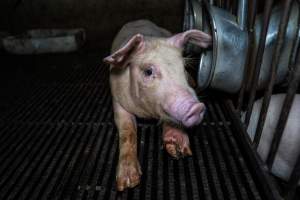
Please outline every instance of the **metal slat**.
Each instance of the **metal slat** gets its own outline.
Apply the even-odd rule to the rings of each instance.
[[[150,128],[151,127],[147,128],[148,140],[148,146],[147,155],[145,155],[145,158],[147,158],[147,163],[145,171],[147,175],[148,176],[144,176],[145,178],[145,186],[144,197],[141,198],[146,199],[151,199],[151,192],[153,181],[153,162],[156,162],[153,160],[154,146],[154,138],[153,136],[154,132],[152,127]]]
[[[91,189],[92,190],[88,190],[87,199],[91,199],[94,198],[95,190],[92,188],[96,188],[98,179],[102,179],[100,178],[103,177],[104,169],[103,171],[105,161],[107,156],[109,155],[109,147],[113,146],[112,145],[113,137],[113,130],[111,129],[110,128],[106,134],[108,134],[107,135],[105,139],[106,142],[102,148],[100,158],[97,164],[95,169],[93,171],[94,173],[90,180],[88,184]]]
[[[73,199],[82,199],[88,183],[88,179],[92,176],[93,176],[93,170],[100,156],[98,155],[101,151],[101,147],[103,146],[104,140],[108,127],[104,125],[101,130],[98,129],[98,125],[96,128],[94,125],[93,130],[94,132],[98,132],[99,130],[98,136],[96,139],[96,144],[94,148],[90,151],[89,158],[82,174],[80,175],[77,189],[78,191],[74,194]]]
[[[0,183],[0,187],[4,185],[4,184],[15,169],[15,168],[19,166],[19,162],[20,163],[24,160],[26,155],[32,146],[30,146],[36,143],[40,138],[32,133],[33,132],[40,129],[42,127],[34,127],[32,132],[27,132],[30,133],[27,138],[25,137],[16,143],[11,149],[6,155],[2,157],[1,162],[1,163],[5,163],[0,166],[0,177],[1,175]]]
[[[47,154],[51,145],[52,145],[57,138],[59,138],[59,130],[58,132],[57,130],[55,134],[52,134],[54,127],[52,126],[47,130],[49,137],[45,137],[45,143],[41,143],[40,145],[35,147],[36,151],[35,156],[32,152],[29,156],[33,159],[28,160],[28,167],[26,168],[23,167],[26,163],[27,162],[22,162],[22,167],[18,167],[19,172],[15,172],[13,176],[16,176],[16,174],[20,174],[18,180],[16,180],[12,178],[8,181],[12,182],[10,183],[14,189],[14,191],[9,197],[8,195],[8,199],[15,199],[17,196],[19,200],[20,199],[24,196],[22,192],[23,192],[25,188],[29,185],[28,182],[30,183],[34,178],[34,174],[38,168],[40,166],[39,165]],[[23,171],[20,170],[23,168]]]
[[[50,176],[49,177],[50,179],[48,183],[47,182],[47,187],[44,192],[41,196],[40,199],[47,199],[56,198],[55,193],[55,191],[59,188],[61,180],[63,179],[65,170],[68,169],[69,163],[72,162],[72,156],[76,150],[76,148],[78,144],[81,140],[85,140],[88,135],[89,134],[82,134],[84,131],[86,127],[82,126],[81,126],[76,129],[76,134],[74,138],[71,138],[71,140],[68,146],[67,145],[67,149],[61,150],[61,155],[59,159],[58,166],[55,167],[55,169],[54,173]]]
[[[269,154],[266,162],[267,162],[268,167],[271,169],[278,149],[285,126],[287,122],[290,110],[291,109],[295,94],[297,91],[299,85],[300,77],[300,50],[298,50],[298,54],[297,58],[296,65],[293,71],[288,88],[283,104],[281,110],[272,141]]]
[[[163,174],[164,174],[163,168],[164,170],[163,154],[165,153],[164,151],[162,137],[162,129],[158,127],[155,130],[154,134],[156,138],[156,143],[157,155],[156,153],[157,159],[157,163],[156,177],[156,196],[153,196],[154,200],[155,198],[157,199],[161,198],[161,200],[164,196],[164,178]]]
[[[264,192],[263,194],[266,195],[266,198],[274,200],[280,200],[281,198],[277,186],[273,180],[270,176],[268,170],[266,166],[262,161],[259,156],[250,143],[247,132],[244,126],[237,115],[234,112],[234,107],[231,101],[229,100],[225,100],[225,110],[233,121],[234,125],[234,132],[236,136],[235,138],[244,149],[247,156],[248,162],[250,162],[250,167],[254,168],[252,171],[253,176],[258,179],[261,187]],[[219,109],[218,109],[222,120],[225,126],[227,135],[228,133],[233,136],[233,133],[225,122],[224,117],[221,110]],[[234,141],[232,137],[230,141]],[[236,143],[235,146],[237,145]]]
[[[207,163],[208,173],[209,179],[211,183],[212,194],[215,199],[221,199],[221,200],[225,198],[225,196],[222,190],[222,186],[221,182],[218,177],[217,170],[217,169],[214,163],[215,163],[215,161],[212,153],[211,150],[210,144],[204,134],[200,134],[199,136],[198,136],[201,143],[200,143],[204,148],[203,147],[204,157],[205,163],[203,164]],[[201,132],[204,133],[205,130],[202,127]]]
[[[240,178],[239,176],[235,176],[236,181],[238,182],[238,186],[240,189],[241,195],[244,196],[248,194],[250,194],[249,199],[255,199],[260,200],[261,198],[258,192],[257,193],[257,188],[251,176],[248,168],[240,152],[236,142],[233,138],[233,134],[228,125],[226,123],[225,125],[221,127],[217,127],[220,133],[219,138],[223,145],[225,153],[233,156],[229,156],[229,158],[231,167],[229,167],[236,170],[234,171],[238,171],[237,169],[239,169],[240,173],[239,171]],[[214,101],[214,104],[212,105],[211,103],[210,107],[212,111],[214,120],[220,120],[216,118],[218,114],[221,121],[225,121],[225,117],[218,103]],[[246,183],[245,187],[241,185],[244,180]],[[247,191],[251,191],[252,192],[247,192]],[[226,155],[225,158],[227,157]]]
[[[285,34],[286,33],[287,25],[290,13],[292,2],[292,0],[285,0],[284,6],[284,10],[282,15],[279,27],[279,30],[276,41],[275,48],[274,52],[272,57],[273,57],[271,64],[271,68],[270,75],[268,79],[268,85],[266,91],[265,91],[263,100],[260,113],[257,127],[253,143],[256,148],[258,148],[259,143],[264,125],[266,118],[269,105],[273,89],[274,84],[275,84],[278,65],[280,57],[282,53],[283,46]]]
[[[18,153],[10,157],[14,159],[9,162],[6,162],[11,164],[5,166],[9,167],[5,169],[5,174],[2,175],[1,180],[0,187],[2,188],[2,192],[0,194],[0,199],[4,199],[7,198],[8,193],[13,189],[14,192],[19,188],[14,185],[18,182],[19,184],[19,178],[30,163],[43,144],[44,144],[47,138],[40,138],[39,136],[42,132],[46,130],[45,127],[43,127],[38,129],[38,130],[34,136],[36,136],[31,140],[27,140],[31,143],[26,144]]]
[[[201,193],[202,193],[201,197],[206,199],[208,200],[212,200],[211,186],[210,185],[208,179],[209,179],[208,174],[209,173],[208,170],[205,165],[204,162],[202,146],[199,145],[200,143],[197,136],[193,136],[193,137],[191,140],[191,144],[193,148],[195,151],[193,151],[193,158],[196,165],[195,168],[197,171],[196,175],[198,175],[197,180],[200,180],[201,180],[201,183],[198,181],[198,188],[200,188],[202,189]],[[199,134],[202,134],[201,130],[200,132],[199,130]]]
[[[18,199],[116,199],[208,199],[245,199],[245,190],[250,199],[261,195],[261,191],[256,188],[257,183],[252,177],[255,173],[247,167],[234,138],[224,128],[233,124],[227,119],[221,120],[212,103],[207,110],[213,114],[206,116],[203,125],[188,130],[193,155],[178,161],[172,159],[162,147],[161,126],[157,126],[157,121],[138,120],[138,155],[143,173],[140,185],[123,193],[116,192],[115,176],[118,159],[118,138],[117,131],[112,122],[112,108],[108,82],[108,73],[107,68],[98,68],[94,66],[86,70],[81,69],[69,74],[73,78],[66,81],[43,85],[44,91],[33,97],[31,102],[27,102],[22,105],[23,112],[11,117],[12,121],[1,124],[0,135],[5,137],[0,138],[2,153],[0,157],[4,162],[0,166],[6,168],[11,165],[15,169],[9,169],[8,174],[3,173],[0,179],[5,175],[5,192],[0,186],[0,192],[6,197]],[[50,107],[61,103],[64,107]],[[19,146],[19,150],[14,154],[14,148]],[[49,131],[47,135],[41,133]],[[43,102],[50,99],[49,103]],[[23,157],[28,154],[28,159]],[[15,159],[10,155],[15,155]]]
[[[223,186],[225,188],[227,196],[230,198],[228,199],[237,199],[237,197],[233,188],[233,185],[230,179],[230,177],[228,173],[229,171],[224,160],[227,156],[230,156],[230,154],[226,156],[221,154],[220,144],[217,144],[217,140],[215,138],[211,139],[211,137],[215,137],[217,138],[214,132],[214,131],[211,130],[212,127],[208,127],[205,132],[210,135],[209,139],[212,144],[213,147],[216,152],[214,157],[216,157],[216,160],[219,160],[215,163],[219,166],[221,179],[223,180],[222,182],[224,183]],[[234,170],[232,175],[236,175],[237,171],[238,170]],[[239,185],[241,190],[243,191],[244,189],[241,185],[240,183]],[[243,195],[242,195],[240,199],[245,199]],[[230,153],[228,152],[224,151],[227,153]]]
[[[250,64],[254,64],[255,63],[251,62],[252,55],[254,52],[254,42],[255,36],[254,27],[256,15],[257,5],[257,0],[253,0],[249,2],[249,5],[251,2],[251,4],[248,14],[248,32],[249,37],[248,41],[249,47],[247,53],[247,58],[243,76],[243,79],[240,91],[239,92],[237,109],[239,114],[240,114],[244,101],[244,99],[245,91],[249,81],[249,75],[254,73],[253,72],[254,67]]]
[[[103,195],[107,195],[106,196],[110,193],[107,192],[110,192],[115,189],[114,187],[116,179],[116,168],[118,161],[118,152],[119,154],[118,147],[118,140],[116,137],[116,131],[114,128],[114,131],[112,133],[113,137],[111,139],[113,143],[111,143],[113,144],[107,147],[112,149],[111,150],[107,152],[106,160],[105,164],[105,168],[104,168],[102,173],[100,174],[103,176],[99,176],[97,182],[97,186],[103,187],[106,190],[101,190],[97,196],[97,199],[104,199],[108,198]]]
[[[255,63],[252,75],[251,87],[248,105],[247,108],[245,120],[245,124],[248,126],[250,119],[256,94],[261,66],[263,58],[264,51],[266,40],[267,32],[268,30],[271,13],[272,10],[273,0],[266,0],[265,4],[262,27],[259,40],[258,48],[256,54],[254,54],[254,58]]]
[[[66,136],[65,132],[66,128],[62,126],[57,126],[53,132],[49,134],[51,134],[55,135],[55,141],[51,142],[48,147],[45,148],[45,153],[41,154],[41,160],[38,160],[37,163],[36,169],[34,169],[33,173],[30,179],[29,179],[25,182],[27,183],[21,195],[19,195],[19,199],[24,199],[28,198],[28,195],[33,194],[33,189],[34,191],[36,185],[45,177],[45,173],[44,173],[52,160],[53,156],[54,158],[55,151],[57,148],[65,138]]]
[[[92,127],[88,126],[86,131],[83,134],[87,135],[87,138],[85,140],[81,140],[79,145],[77,145],[76,150],[72,155],[72,159],[65,170],[63,176],[60,180],[59,184],[57,186],[57,190],[53,192],[55,197],[56,196],[62,196],[65,200],[71,194],[70,190],[72,190],[76,189],[76,186],[75,186],[78,182],[79,173],[83,170],[82,169],[86,163],[85,164],[85,160],[88,158],[84,155],[90,150],[88,150],[92,144],[92,142],[96,140],[95,139],[96,134],[95,133],[91,131]]]
[[[145,166],[144,161],[145,153],[146,149],[145,145],[146,137],[146,127],[139,127],[138,125],[138,133],[137,135],[139,143],[137,144],[139,144],[137,149],[138,155],[139,160],[142,172],[144,172],[145,169],[144,164]],[[141,199],[142,191],[141,192],[141,187],[140,185],[133,191],[132,198],[133,200],[137,200]],[[145,173],[143,173],[141,177],[141,183],[144,179]]]
[[[196,171],[195,171],[193,159],[190,157],[189,157],[184,161],[184,166],[186,177],[186,181],[185,179],[187,186],[187,194],[189,195],[189,199],[198,200],[201,198],[200,195],[197,180]]]
[[[298,184],[300,180],[300,154],[297,159],[296,163],[292,172],[290,176],[290,178],[288,182],[288,186],[286,191],[285,198],[287,200],[291,200],[295,199],[295,195]]]

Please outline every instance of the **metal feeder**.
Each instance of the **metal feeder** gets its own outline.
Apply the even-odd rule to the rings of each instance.
[[[243,0],[239,1],[238,10],[238,16],[235,16],[225,10],[212,5],[208,3],[195,0],[188,0],[186,3],[184,23],[184,30],[195,28],[200,29],[212,35],[213,39],[213,45],[212,49],[202,53],[200,57],[198,76],[198,86],[200,90],[211,88],[230,93],[237,93],[241,87],[246,63],[247,53],[249,46],[248,41],[249,37],[246,27],[247,0]],[[296,37],[300,37],[299,30],[299,3],[295,1],[292,7],[290,17],[283,47],[283,54],[280,59],[278,68],[277,83],[282,82],[286,76],[288,71],[289,58],[292,52],[292,45]],[[274,46],[278,32],[280,17],[282,13],[282,9],[278,6],[273,9],[268,30],[259,80],[258,88],[263,88],[267,82]],[[258,16],[255,22],[255,50],[257,49],[261,30],[262,16]],[[194,48],[187,48],[187,52],[195,52]]]

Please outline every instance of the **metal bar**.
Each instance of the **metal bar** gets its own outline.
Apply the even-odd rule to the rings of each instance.
[[[289,67],[289,71],[287,77],[286,81],[287,80],[291,80],[293,75],[293,71],[296,63],[297,55],[300,44],[300,24],[298,24],[298,35],[297,33],[293,41],[292,52],[290,56],[288,67]]]
[[[41,143],[38,145],[36,145],[34,152],[32,151],[28,157],[31,157],[32,159],[27,158],[27,166],[25,169],[26,162],[22,162],[22,165],[13,173],[15,177],[17,173],[21,174],[16,179],[10,178],[10,184],[9,182],[11,188],[14,188],[14,192],[10,194],[7,198],[10,199],[20,199],[24,198],[24,190],[28,188],[29,189],[28,185],[29,186],[33,181],[34,183],[34,178],[39,178],[34,175],[39,167],[43,160],[46,156],[49,150],[49,149],[57,139],[61,135],[59,131],[58,131],[54,133],[54,126],[47,127],[46,125],[47,134],[50,137],[44,137],[43,141],[44,143],[45,144]],[[52,133],[54,134],[49,134]]]
[[[247,28],[247,21],[248,5],[248,0],[240,0],[239,3],[238,7],[237,20],[238,23],[240,28],[243,30],[246,30]]]
[[[259,183],[261,183],[261,187],[264,192],[265,195],[267,195],[268,199],[277,200],[282,200],[280,193],[279,195],[278,187],[275,182],[270,175],[267,167],[264,163],[259,156],[257,152],[252,146],[248,137],[247,138],[248,135],[246,129],[244,125],[234,111],[234,107],[232,101],[230,100],[225,100],[225,104],[226,112],[228,113],[230,117],[233,122],[234,133],[236,134],[236,138],[240,145],[243,146],[244,150],[245,150],[246,156],[250,163],[250,167],[252,168]]]
[[[118,161],[119,156],[118,147],[117,149],[118,145],[117,133],[116,129],[114,129],[111,140],[112,140],[112,145],[107,147],[111,150],[107,152],[107,153],[105,161],[106,161],[104,171],[102,178],[98,178],[99,182],[97,185],[98,186],[108,186],[108,188],[111,188],[113,183],[116,179],[115,180],[116,174],[116,168]],[[103,196],[109,191],[107,190],[104,190],[100,191],[97,197],[97,199],[108,199]]]
[[[257,0],[252,0],[251,3],[251,4],[248,14],[249,14],[248,19],[248,32],[249,40],[248,42],[249,46],[247,54],[246,66],[244,72],[243,76],[243,80],[241,88],[239,92],[238,102],[237,109],[238,113],[240,114],[243,104],[244,101],[245,89],[248,84],[246,83],[249,81],[248,77],[249,73],[248,72],[253,69],[253,65],[251,65],[251,58],[253,53],[254,47],[254,27],[256,14],[257,8]]]
[[[99,160],[94,171],[93,170],[94,174],[88,184],[91,188],[95,188],[97,186],[97,182],[98,180],[102,180],[104,171],[104,163],[109,155],[110,151],[110,148],[108,147],[112,147],[114,140],[115,134],[112,132],[116,130],[109,129],[104,140],[105,141],[106,141],[101,150],[101,152],[100,157],[103,159],[99,159]],[[95,190],[88,190],[87,199],[92,199],[95,193]]]
[[[196,173],[198,181],[198,188],[200,188],[204,198],[208,200],[212,200],[213,198],[212,190],[212,186],[210,185],[209,180],[208,173],[209,175],[208,168],[205,164],[206,163],[204,159],[204,153],[203,146],[197,144],[200,144],[200,142],[197,136],[195,135],[193,135],[193,137],[191,141],[190,141],[192,146],[195,150],[193,151],[193,155],[195,158],[195,168],[198,173]],[[197,130],[192,131],[196,131],[200,133],[198,134],[202,134],[202,132]]]
[[[89,135],[87,139],[79,144],[78,147],[73,155],[72,161],[69,163],[68,167],[65,171],[64,175],[61,180],[57,189],[54,196],[63,196],[61,195],[56,195],[61,193],[66,197],[71,195],[73,191],[76,191],[79,180],[80,175],[83,171],[86,166],[88,157],[90,154],[91,156],[90,151],[92,148],[96,139],[95,139],[97,135],[98,134],[92,131],[92,126],[88,125],[87,129],[88,130],[83,133]],[[64,192],[60,191],[64,189]],[[84,155],[88,154],[88,156]]]
[[[144,156],[146,153],[146,128],[142,127],[143,128],[138,127],[137,133],[138,132],[141,134],[137,134],[138,138],[138,150],[137,148],[139,163],[140,161],[141,170],[144,171],[145,167],[146,169],[145,164],[146,160],[144,158],[146,157]],[[142,199],[141,188],[142,187],[137,187],[134,191],[132,199],[135,200],[137,200]],[[144,180],[142,176],[142,181]],[[165,176],[164,179],[165,181]]]
[[[146,171],[147,175],[145,178],[145,183],[144,195],[142,199],[151,199],[151,189],[152,189],[151,185],[153,184],[153,179],[152,181],[153,175],[153,167],[154,159],[153,161],[154,145],[154,141],[153,134],[155,134],[154,129],[150,127],[147,130],[146,135],[147,133],[149,137],[148,140],[148,147],[146,156],[147,160],[145,171]]]
[[[74,158],[73,156],[77,150],[78,145],[81,145],[82,141],[85,141],[88,135],[89,134],[83,134],[81,133],[85,133],[86,126],[79,126],[76,133],[77,135],[73,138],[71,139],[71,143],[67,146],[67,150],[63,152],[58,163],[58,166],[55,167],[55,171],[50,178],[49,182],[47,184],[47,190],[42,194],[40,199],[49,199],[54,198],[53,194],[54,195],[61,185],[62,183],[59,181],[64,179],[64,173],[68,173],[68,169],[70,165],[70,164]]]
[[[221,134],[219,134],[219,138],[224,141],[225,151],[225,155],[233,155],[233,157],[235,161],[237,166],[236,169],[240,168],[242,170],[241,175],[242,175],[241,179],[242,179],[248,192],[246,193],[249,195],[249,199],[261,200],[262,199],[261,195],[258,191],[256,184],[254,184],[254,181],[248,166],[245,159],[242,159],[243,157],[237,142],[234,138],[234,134],[231,128],[226,122],[226,118],[224,114],[224,112],[218,102],[213,102],[214,108],[212,105],[211,108],[217,113],[223,124],[223,128],[220,124],[217,125],[221,132]],[[242,189],[240,186],[238,187]],[[227,147],[228,150],[226,150]],[[230,148],[231,151],[229,151]]]
[[[267,0],[265,6],[264,11],[264,15],[262,29],[260,35],[259,43],[257,51],[254,58],[255,62],[254,72],[252,78],[252,88],[251,88],[249,100],[247,108],[245,122],[246,126],[248,126],[252,111],[255,98],[256,94],[256,90],[257,88],[260,71],[261,66],[263,57],[266,39],[267,32],[268,30],[271,13],[272,8],[273,0]]]
[[[207,130],[205,130],[203,127],[199,127],[202,129],[200,129],[202,133],[198,135],[200,142],[201,146],[203,146],[204,158],[206,164],[207,162],[207,168],[209,172],[207,172],[211,175],[212,183],[212,194],[215,199],[219,199],[221,200],[226,198],[222,189],[222,184],[219,178],[218,179],[217,166],[214,164],[216,163],[215,158],[212,153],[212,148],[210,143],[203,133]]]
[[[25,191],[25,192],[24,196],[31,199],[39,199],[41,198],[41,194],[44,190],[49,181],[50,177],[52,177],[55,170],[56,170],[59,160],[60,157],[63,153],[67,147],[69,142],[76,135],[72,134],[75,132],[68,133],[69,127],[65,126],[61,132],[59,128],[54,131],[59,133],[64,136],[54,144],[53,145],[50,151],[41,164],[40,168],[36,171],[40,176],[39,181],[38,179],[36,184],[32,187],[31,186],[31,191]]]
[[[300,51],[299,49],[298,56],[296,63],[296,67],[292,77],[289,84],[286,96],[285,97],[284,102],[282,106],[280,115],[279,119],[277,123],[277,127],[276,127],[269,154],[267,160],[267,164],[270,169],[272,167],[279,145],[286,123],[288,119],[289,114],[294,98],[296,92],[299,84],[300,78]]]
[[[293,170],[290,176],[290,178],[288,182],[288,186],[287,191],[285,195],[285,199],[288,200],[293,200],[295,195],[296,190],[298,185],[298,183],[300,180],[300,156],[299,154],[297,161]]]
[[[253,143],[254,143],[255,148],[257,148],[259,143],[262,132],[266,117],[273,89],[273,85],[275,84],[276,79],[277,69],[279,61],[279,59],[282,53],[282,49],[288,21],[290,13],[291,8],[292,0],[286,0],[284,6],[284,10],[281,18],[278,35],[277,36],[277,41],[275,45],[275,49],[273,55],[273,59],[271,65],[271,70],[270,75],[268,81],[268,86],[265,92],[261,109],[257,127]]]
[[[206,130],[207,131],[203,131],[203,134],[204,138],[209,138],[209,142],[211,143],[214,150],[213,155],[214,156],[216,161],[216,165],[219,166],[221,172],[220,175],[220,179],[224,182],[224,186],[226,193],[225,193],[228,198],[232,200],[237,199],[248,199],[243,186],[240,184],[240,180],[236,180],[240,177],[237,178],[237,169],[233,161],[232,156],[228,156],[231,154],[226,154],[228,149],[225,150],[223,146],[218,140],[217,131],[219,132],[221,130],[213,130],[217,128],[209,125]],[[233,182],[237,182],[236,183],[240,189],[239,191],[235,191],[233,188],[235,183]],[[230,177],[229,168],[233,171],[234,171],[233,176],[233,181]],[[241,198],[237,198],[238,194],[236,194],[236,193],[240,192],[244,194],[239,194]]]
[[[39,183],[48,176],[47,175],[46,171],[50,164],[53,160],[52,160],[55,154],[58,147],[62,142],[66,140],[67,134],[65,134],[66,132],[66,128],[61,126],[57,126],[55,130],[49,134],[57,135],[54,142],[51,142],[51,144],[45,155],[42,156],[42,159],[37,167],[34,171],[34,173],[33,178],[29,181],[27,183],[26,187],[22,193],[20,199],[29,199],[27,198],[34,199],[32,198],[35,193],[33,193],[37,188],[38,190],[38,183]]]
[[[93,169],[94,169],[97,162],[97,159],[99,159],[101,150],[101,148],[104,144],[104,139],[103,141],[104,136],[107,131],[107,126],[105,126],[101,127],[101,129],[98,127],[93,127],[93,132],[97,133],[100,135],[96,138],[96,142],[95,146],[91,152],[90,155],[89,161],[88,161],[84,171],[80,177],[78,183],[78,184],[80,188],[76,193],[74,198],[75,200],[75,196],[78,199],[83,199],[84,192],[85,190],[85,186],[87,185],[89,177],[91,177],[93,173]]]
[[[163,168],[164,170],[163,154],[164,152],[162,148],[163,146],[163,142],[160,135],[154,133],[155,137],[157,137],[157,141],[156,145],[157,151],[157,161],[158,159],[157,166],[157,170],[156,175],[157,177],[156,186],[157,184],[156,189],[157,187],[156,197],[153,197],[157,199],[165,197],[164,196],[164,178],[163,174],[164,174]],[[161,128],[159,128],[155,131],[160,132],[162,131]]]

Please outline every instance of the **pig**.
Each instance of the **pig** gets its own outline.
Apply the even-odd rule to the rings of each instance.
[[[300,154],[300,95],[296,94],[294,99],[292,105],[284,131],[275,158],[271,171],[274,175],[284,180],[288,180],[294,167],[298,157]],[[276,128],[277,123],[281,110],[282,105],[284,101],[285,94],[277,94],[271,96],[271,99],[265,123],[263,129],[260,142],[257,151],[263,161],[266,161],[269,153],[272,141]],[[247,131],[252,141],[254,138],[259,116],[262,103],[262,99],[258,99],[254,104],[253,110]]]
[[[188,41],[203,48],[210,46],[212,41],[211,36],[199,30],[191,30],[173,35],[168,31],[147,20],[137,20],[124,25],[115,38],[113,42],[110,55],[103,59],[104,62],[110,65],[110,84],[112,96],[114,116],[114,120],[118,130],[119,144],[119,157],[116,175],[116,183],[118,191],[122,191],[128,188],[132,188],[139,184],[142,172],[140,166],[137,156],[137,131],[136,116],[143,118],[152,118],[159,119],[163,124],[163,140],[166,151],[172,156],[176,158],[180,156],[187,156],[192,154],[189,144],[189,139],[182,127],[190,127],[200,123],[205,112],[205,105],[198,100],[194,90],[188,85],[187,76],[184,66],[184,59],[182,55],[182,51],[184,44]]]

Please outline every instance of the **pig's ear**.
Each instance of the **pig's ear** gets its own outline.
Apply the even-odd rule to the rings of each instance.
[[[134,50],[138,50],[142,48],[144,44],[144,39],[143,35],[139,34],[136,34],[122,47],[118,50],[109,56],[103,59],[103,63],[104,62],[108,64],[111,64],[115,66],[122,66],[122,65],[126,60],[129,56]]]
[[[167,39],[167,43],[168,41],[170,44],[175,46],[179,48],[183,48],[185,43],[189,41],[190,42],[203,48],[206,48],[210,46],[212,42],[212,37],[209,35],[201,31],[197,30],[190,30],[180,33],[177,34]]]

